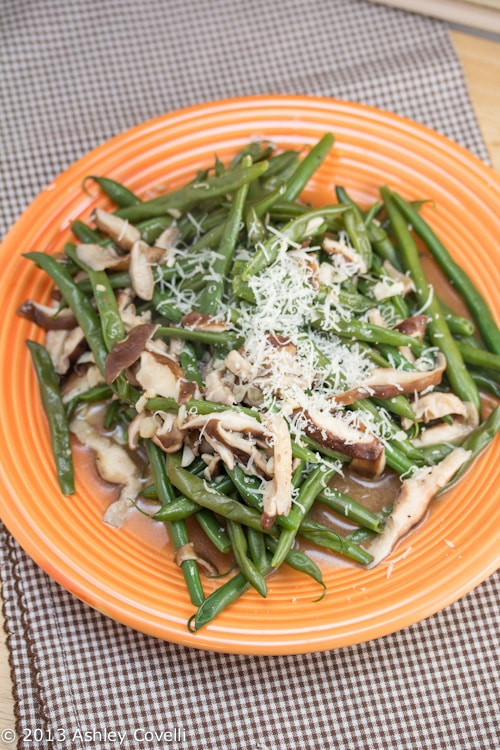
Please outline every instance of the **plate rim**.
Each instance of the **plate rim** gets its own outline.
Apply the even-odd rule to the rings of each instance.
[[[385,125],[388,119],[402,129],[417,132],[432,146],[440,147],[466,161],[480,179],[497,190],[500,198],[500,176],[490,166],[459,144],[425,125],[389,111],[355,102],[307,95],[281,95],[255,95],[204,102],[160,115],[122,131],[89,151],[54,178],[55,183],[60,180],[71,181],[73,174],[78,172],[84,164],[104,153],[119,147],[124,140],[140,138],[145,130],[162,126],[172,120],[190,120],[207,110],[220,112],[235,108],[245,111],[257,105],[263,109],[275,107],[294,107],[305,105],[313,112],[317,106],[331,112],[342,110],[355,116],[360,114],[369,115]],[[106,607],[104,602],[89,601],[86,590],[66,579],[61,580],[60,571],[39,547],[26,537],[26,531],[18,519],[8,516],[8,520],[4,519],[5,526],[38,565],[64,588],[79,599],[105,615],[139,631],[166,640],[199,649],[231,653],[268,655],[306,653],[321,651],[362,642],[394,633],[429,616],[450,605],[475,588],[495,571],[500,566],[500,553],[496,559],[490,559],[481,571],[477,571],[472,581],[454,590],[442,605],[432,611],[423,605],[419,606],[417,618],[412,612],[406,619],[399,616],[397,626],[380,630],[379,635],[364,636],[364,631],[359,631],[358,636],[334,645],[322,639],[317,643],[273,644],[262,649],[242,648],[241,644],[227,644],[215,642],[212,638],[200,636],[201,631],[193,638],[188,636],[187,628],[184,639],[176,631],[162,635],[145,629],[137,619],[129,615],[128,622],[117,616],[116,607]],[[2,241],[2,250],[17,241],[17,236],[35,209],[46,201],[50,182],[22,212]],[[8,481],[2,460],[0,464],[0,476],[2,485],[9,490]]]

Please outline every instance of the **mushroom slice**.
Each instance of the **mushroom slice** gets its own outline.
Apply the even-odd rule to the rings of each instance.
[[[118,246],[126,250],[130,250],[135,242],[140,240],[141,234],[137,228],[122,218],[98,208],[94,212],[93,217],[97,227],[113,240]]]
[[[67,373],[71,366],[78,358],[82,352],[86,350],[87,346],[83,330],[78,326],[69,330],[48,330],[45,341],[45,345],[53,363],[56,372],[60,375]]]
[[[97,386],[105,383],[104,379],[98,367],[93,363],[82,366],[79,360],[78,366],[71,371],[61,384],[61,390],[63,402],[67,404],[74,398]]]
[[[126,449],[107,437],[103,435],[86,420],[76,416],[70,423],[71,431],[81,443],[95,451],[96,455],[96,465],[98,473],[104,480],[117,485],[121,485],[120,498],[111,504],[104,515],[104,522],[116,527],[121,526],[126,516],[133,507],[132,501],[137,495],[141,487],[141,483],[138,475],[137,466],[128,454]]]
[[[397,282],[400,282],[402,285],[402,295],[405,296],[411,292],[415,291],[415,286],[413,281],[410,276],[403,273],[394,267],[388,260],[384,260],[383,267],[390,278]]]
[[[384,449],[376,460],[368,460],[361,458],[353,458],[350,465],[351,470],[357,474],[370,479],[375,479],[381,476],[386,466],[386,453]]]
[[[300,411],[300,425],[305,434],[321,445],[331,450],[339,452],[351,457],[371,462],[378,462],[384,450],[383,442],[367,431],[350,425],[340,417],[327,412],[314,409]]]
[[[105,361],[105,375],[106,381],[109,385],[114,381],[123,370],[131,366],[140,358],[141,354],[144,350],[146,343],[155,331],[157,326],[153,324],[138,325],[131,329],[126,338],[114,344]]]
[[[184,561],[195,560],[205,571],[207,575],[218,575],[219,572],[216,566],[211,563],[210,561],[198,554],[193,543],[192,542],[188,542],[176,550],[174,557],[175,564],[180,567]]]
[[[405,319],[395,326],[394,325],[394,330],[396,330],[407,335],[417,338],[421,341],[423,340],[428,322],[428,316],[420,314]]]
[[[77,323],[76,319],[72,311],[68,308],[53,307],[39,303],[30,299],[26,299],[18,308],[16,312],[19,316],[29,320],[45,330],[69,330],[76,327]]]
[[[256,418],[230,409],[205,415],[195,415],[187,418],[183,424],[183,429],[200,429],[200,436],[218,453],[229,468],[233,468],[236,460],[245,465],[248,470],[267,477],[271,475],[265,453],[271,453],[273,436]],[[267,451],[260,451],[258,446],[267,444]]]
[[[271,480],[266,482],[263,495],[263,514],[261,518],[261,525],[264,530],[270,528],[278,515],[288,515],[291,507],[292,489],[292,469],[293,463],[291,439],[288,426],[284,418],[277,414],[272,414],[265,420],[265,426],[272,436],[273,444],[274,472]]]
[[[162,422],[157,414],[151,414],[141,410],[134,418],[128,426],[128,446],[131,450],[135,450],[138,448],[140,439],[153,439],[158,429],[162,426]]]
[[[118,290],[116,296],[118,308],[125,330],[128,332],[133,328],[139,325],[151,322],[151,314],[149,310],[142,311],[141,314],[137,314],[136,306],[132,303],[135,298],[135,291],[130,287]]]
[[[221,331],[229,330],[232,326],[226,321],[207,314],[204,314],[196,312],[190,312],[182,317],[179,325],[184,328],[189,328],[194,330]]]
[[[470,456],[471,452],[461,448],[455,448],[444,460],[434,466],[421,467],[409,478],[404,480],[395,501],[393,510],[387,521],[383,532],[369,543],[365,549],[374,557],[368,567],[374,567],[390,554],[398,541],[417,523],[422,519],[432,499],[453,477]]]
[[[373,368],[361,384],[335,395],[334,400],[338,405],[349,405],[361,399],[373,396],[384,399],[391,398],[400,394],[420,392],[428,388],[440,384],[447,363],[445,356],[439,352],[436,358],[436,364],[434,370],[423,370],[407,371],[394,368]]]
[[[445,393],[433,392],[419,397],[413,405],[413,411],[418,422],[428,423],[448,415],[459,415],[463,417],[467,417],[467,407],[465,403],[459,399],[459,397],[452,393]]]
[[[137,381],[148,394],[177,399],[179,392],[179,381],[183,375],[183,372],[179,365],[165,355],[161,356],[155,353],[145,350],[140,353],[140,364],[135,374]]]
[[[425,424],[434,420],[438,420],[445,416],[452,416],[452,423],[441,421],[428,427],[422,428],[419,436],[413,439],[414,446],[419,447],[443,442],[456,443],[462,441],[479,423],[479,415],[476,407],[470,402],[463,402],[455,394],[437,393],[427,394],[418,400],[414,408],[417,420]]]
[[[129,255],[119,255],[112,247],[104,246],[92,243],[81,243],[76,246],[76,254],[79,260],[91,269],[95,271],[105,270],[111,268],[118,270],[126,270],[129,266]]]
[[[222,420],[214,419],[208,422],[205,427],[203,432],[203,436],[212,447],[219,452],[219,446],[224,446],[231,451],[234,457],[230,460],[233,467],[235,459],[246,468],[249,472],[256,473],[261,476],[270,476],[267,459],[259,450],[254,440],[248,432],[243,433],[227,427]],[[224,458],[221,453],[222,461]]]
[[[359,273],[366,273],[368,269],[365,262],[359,253],[353,248],[329,237],[327,237],[323,240],[322,247],[328,255],[340,255],[353,265]]]
[[[144,300],[149,301],[153,298],[155,282],[152,267],[152,262],[149,254],[150,246],[141,239],[133,243],[130,254],[129,273],[132,287],[139,298]]]
[[[402,282],[391,279],[391,277],[384,277],[373,285],[372,292],[373,290],[373,295],[377,301],[382,301],[396,295],[401,295],[404,290],[404,286]]]
[[[205,396],[206,400],[228,405],[234,405],[236,401],[235,393],[227,382],[226,383],[227,378],[223,376],[224,370],[220,368],[211,371],[206,375],[205,382]]]
[[[252,379],[253,370],[252,366],[244,356],[237,350],[231,350],[224,361],[226,367],[237,377],[244,381],[248,381]]]
[[[154,246],[161,249],[165,253],[168,255],[169,251],[174,249],[181,233],[176,225],[171,225],[165,229],[155,241]],[[172,265],[175,260],[175,256],[167,256],[167,265]]]
[[[152,438],[153,442],[161,448],[166,453],[175,453],[180,450],[183,446],[185,435],[185,430],[180,425],[179,415],[161,411],[156,413],[155,417],[160,420],[160,425],[156,430]]]
[[[367,314],[368,322],[373,325],[376,325],[380,327],[387,328],[387,322],[378,308],[374,308],[369,310]]]

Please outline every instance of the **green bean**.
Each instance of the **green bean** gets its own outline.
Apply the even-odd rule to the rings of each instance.
[[[372,530],[378,533],[382,532],[383,524],[382,519],[377,515],[351,497],[332,487],[328,486],[318,494],[316,501],[325,505],[333,510],[341,516],[361,526]]]
[[[213,620],[225,609],[250,589],[250,585],[244,575],[239,572],[208,596],[188,622],[188,627],[191,632],[196,632]],[[298,550],[291,550],[287,556],[285,562],[292,567],[310,576],[324,587],[321,571],[312,560]],[[273,569],[268,559],[267,566],[260,568],[261,575],[265,576]],[[266,545],[271,541],[267,536]],[[351,544],[345,544],[351,548],[355,546]]]
[[[465,271],[456,263],[441,241],[429,225],[412,206],[396,193],[392,193],[392,200],[406,220],[411,224],[414,230],[421,238],[454,287],[460,292],[482,336],[488,347],[493,353],[500,355],[500,331],[488,305],[481,294]]]
[[[372,223],[376,221],[376,217],[380,212],[383,207],[382,201],[377,201],[371,205],[364,213],[363,218],[365,227],[369,227]]]
[[[373,248],[379,257],[390,262],[393,267],[401,271],[401,264],[396,250],[384,229],[378,223],[372,222],[366,226],[367,233]]]
[[[165,462],[165,456],[159,447],[148,440],[145,444],[152,473],[158,496],[162,504],[166,506],[175,501],[175,494],[167,473]],[[193,560],[185,560],[180,564],[192,603],[197,606],[203,602],[204,595],[197,563]],[[167,524],[170,537],[176,550],[189,543],[189,539],[185,521],[174,521]]]
[[[457,481],[470,467],[473,462],[493,440],[500,431],[500,406],[497,406],[489,415],[486,420],[470,433],[462,443],[462,448],[471,452],[471,454],[467,461],[463,464],[450,481],[437,493],[440,494]]]
[[[299,528],[303,519],[309,510],[320,491],[324,489],[335,472],[335,469],[326,468],[322,463],[314,469],[302,485],[297,499],[288,514],[288,521],[291,527],[281,531],[276,550],[273,555],[272,562],[273,567],[277,568],[281,565],[290,549],[292,548]]]
[[[217,313],[224,289],[225,278],[230,268],[240,230],[246,198],[248,193],[248,183],[244,183],[235,193],[230,211],[224,227],[221,243],[212,266],[213,273],[216,278],[207,283],[197,305],[199,312],[212,315]],[[242,162],[242,166],[247,169],[251,163],[250,156],[244,156]]]
[[[69,420],[80,403],[94,403],[107,400],[111,398],[113,394],[113,390],[110,386],[101,384],[94,387],[84,392],[79,393],[72,397],[70,401],[68,401],[65,408]],[[120,402],[116,402],[118,406]]]
[[[468,319],[448,311],[444,311],[444,318],[451,333],[457,336],[472,336],[475,330],[474,324]],[[444,303],[440,302],[442,309]]]
[[[240,495],[249,506],[262,513],[262,492],[261,488],[262,484],[261,480],[257,477],[246,474],[241,467],[235,464],[232,470],[225,466],[225,471]]]
[[[299,549],[290,549],[285,558],[284,563],[290,567],[309,576],[323,587],[323,594],[326,590],[321,570],[311,557]],[[264,540],[266,547],[273,553],[275,553],[278,545],[278,541],[267,535]]]
[[[295,200],[303,190],[310,179],[326,158],[332,149],[334,142],[334,136],[330,133],[326,133],[322,137],[311,149],[305,157],[300,163],[293,174],[288,180],[284,198],[288,200]]]
[[[222,237],[224,230],[224,224],[223,222],[211,228],[189,247],[189,252],[194,256],[202,250],[206,248],[212,248],[218,245]]]
[[[375,536],[376,532],[367,528],[357,528],[346,535],[345,539],[348,541],[358,545],[367,540]],[[392,511],[393,503],[390,503],[380,511],[380,516],[382,527],[384,526],[387,518]]]
[[[259,247],[241,275],[241,281],[247,281],[252,276],[257,274],[274,262],[278,256],[280,245],[284,242],[291,244],[298,242],[321,231],[324,222],[327,218],[339,215],[346,210],[346,206],[333,205],[309,211],[305,214],[293,219],[282,228],[278,237],[273,235]]]
[[[389,412],[408,419],[414,420],[415,416],[414,411],[407,397],[399,393],[397,396],[385,399],[381,399],[373,398],[373,402]]]
[[[195,515],[200,511],[201,507],[196,501],[184,496],[178,496],[170,502],[159,509],[152,515],[153,520],[161,522],[171,522],[183,520]]]
[[[266,235],[266,229],[263,221],[258,216],[254,206],[250,206],[245,215],[245,225],[249,241],[255,244],[263,241]]]
[[[294,441],[292,441],[292,457],[298,459],[303,460],[313,464],[319,463],[319,460],[317,452],[313,452],[306,447],[301,445]]]
[[[190,381],[195,382],[201,387],[203,387],[203,380],[194,348],[189,342],[186,342],[179,356],[181,366],[184,372],[186,379]]]
[[[269,212],[270,215],[273,220],[286,221],[302,216],[306,213],[311,210],[311,206],[283,199],[281,196],[274,202]]]
[[[105,237],[97,231],[93,229],[80,220],[75,220],[70,227],[74,235],[83,243],[97,244],[102,246],[106,246],[112,244],[112,239]]]
[[[365,226],[362,213],[358,206],[353,202],[349,201],[349,207],[342,215],[344,226],[352,245],[365,264],[368,271],[371,267],[372,263],[372,248],[368,232]],[[348,197],[344,189],[337,186],[336,190],[339,201],[346,204]]]
[[[496,380],[486,376],[483,372],[479,372],[471,368],[470,370],[472,378],[473,378],[480,391],[490,394],[494,396],[498,399],[500,399],[500,386],[497,381],[498,375]]]
[[[215,175],[209,176],[201,182],[194,182],[179,189],[140,204],[117,210],[117,215],[132,222],[163,215],[171,210],[186,211],[197,203],[233,192],[244,184],[256,179],[266,171],[268,162],[262,161],[247,167],[237,167],[229,169],[221,176]]]
[[[153,245],[163,232],[166,229],[173,224],[174,220],[172,216],[168,215],[166,216],[156,217],[137,223],[136,226],[141,232],[141,239],[148,244]]]
[[[272,144],[261,141],[252,141],[241,149],[230,162],[230,166],[233,167],[243,164],[245,166],[244,162],[248,156],[252,162],[257,162],[269,159],[274,151]]]
[[[204,531],[207,537],[211,542],[221,553],[226,554],[231,550],[231,542],[227,534],[218,521],[212,512],[206,509],[199,509],[194,516],[196,521]]]
[[[267,566],[266,538],[265,534],[250,527],[247,527],[246,532],[249,554],[253,562],[259,570]]]
[[[299,530],[300,537],[312,542],[317,545],[338,553],[355,561],[365,565],[369,564],[373,559],[372,555],[362,548],[337,532],[307,517],[303,521]]]
[[[402,346],[408,346],[415,355],[419,356],[424,352],[427,347],[416,338],[400,332],[396,330],[383,327],[363,321],[353,319],[349,321],[338,321],[331,328],[332,332],[336,333],[343,338],[349,338],[375,344],[385,344],[397,347]],[[321,311],[315,310],[315,318],[313,323],[315,327],[324,326],[325,322],[322,318]]]
[[[110,178],[90,175],[84,179],[84,190],[85,188],[85,183],[90,179],[96,182],[107,196],[120,208],[124,208],[136,205],[142,202],[141,199],[126,187],[120,183]]]
[[[379,342],[377,346],[378,351],[384,356],[387,362],[384,366],[389,366],[406,371],[414,372],[417,370],[416,366],[401,353],[399,349],[394,346],[390,346]]]
[[[243,337],[235,331],[223,331],[223,332],[207,330],[165,326],[161,326],[156,329],[153,338],[170,338],[202,343],[209,344],[226,349],[236,349],[243,344]]]
[[[188,414],[209,414],[228,410],[232,410],[244,413],[254,417],[260,421],[259,413],[254,409],[246,407],[236,406],[232,407],[218,402],[207,401],[200,399],[191,399],[184,404]],[[151,411],[164,411],[176,413],[179,411],[180,405],[174,398],[160,397],[155,397],[147,400],[145,407]]]
[[[199,513],[202,509],[199,503],[188,497],[182,495],[171,501],[168,505],[164,505],[153,515],[153,519],[159,521],[175,521],[185,519]],[[218,482],[207,482],[207,486],[209,490],[213,490],[225,494],[230,492],[233,486],[229,479]]]
[[[467,370],[456,342],[452,336],[444,319],[438,300],[433,294],[433,290],[426,278],[419,257],[417,247],[407,226],[406,220],[388,189],[383,187],[381,193],[389,217],[406,267],[410,272],[416,288],[416,295],[421,306],[425,306],[429,319],[427,329],[433,345],[439,348],[445,356],[447,361],[446,374],[456,395],[464,401],[472,403],[480,412],[480,400],[478,390],[472,378]]]
[[[482,368],[491,370],[495,372],[500,372],[500,355],[492,353],[486,350],[458,341],[457,345],[464,361],[469,364]]]
[[[121,408],[121,402],[116,399],[111,401],[110,401],[106,409],[103,420],[103,426],[105,429],[109,429],[117,424],[118,418],[117,420],[118,414]]]
[[[264,577],[253,561],[248,556],[248,544],[243,530],[241,524],[227,518],[227,529],[231,541],[234,558],[240,570],[253,588],[264,598],[267,596],[267,585]]]
[[[125,328],[118,309],[118,305],[112,288],[109,282],[107,274],[104,270],[97,271],[90,268],[77,257],[76,248],[72,243],[67,243],[65,247],[65,253],[87,273],[91,284],[95,301],[101,324],[103,338],[108,351],[112,349],[114,344],[125,338]]]
[[[239,572],[209,595],[205,599],[196,612],[188,621],[188,629],[192,632],[196,632],[213,620],[225,609],[250,589],[250,585],[243,573]],[[265,570],[261,570],[261,574],[265,576],[271,569],[269,563]]]
[[[119,289],[126,288],[131,286],[131,281],[128,272],[123,271],[123,272],[108,273],[108,279],[110,286],[114,289]],[[85,278],[77,282],[77,285],[81,292],[87,295],[93,290],[89,279]]]
[[[397,254],[385,231],[368,216],[363,216],[361,209],[342,186],[335,186],[338,202],[351,206],[352,212],[344,215],[345,228],[354,247],[364,260],[369,269],[372,264],[372,244],[382,258],[387,259],[398,269]],[[375,204],[376,211],[380,210],[380,204]]]
[[[261,219],[274,205],[282,196],[285,189],[285,185],[280,185],[256,201],[249,203],[245,216],[245,220],[248,226],[249,220],[248,215],[250,211],[253,211],[257,219]]]
[[[265,188],[268,189],[269,184],[269,180],[279,178],[283,180],[289,179],[296,170],[300,162],[300,152],[293,150],[286,150],[279,154],[271,156],[268,161],[269,163],[268,168],[263,179]]]
[[[156,312],[163,318],[174,324],[178,324],[181,320],[183,316],[181,311],[171,303],[170,296],[165,297],[164,293],[159,286],[155,286],[153,294],[152,304]]]
[[[56,467],[58,481],[61,491],[65,495],[70,495],[75,492],[74,473],[68,420],[60,391],[59,380],[48,352],[42,345],[29,339],[27,345],[30,352],[38,382],[44,411],[48,422],[51,441],[52,452]]]
[[[79,288],[65,269],[54,257],[45,253],[35,252],[23,254],[48,274],[59,289],[65,301],[73,312],[92,352],[99,370],[104,374],[104,366],[108,351],[103,337],[101,324],[98,316],[92,306],[91,302]]]
[[[236,500],[208,486],[207,482],[191,474],[180,466],[180,457],[173,455],[167,455],[166,463],[168,476],[171,482],[181,493],[201,506],[209,509],[218,515],[261,531],[261,517],[259,513]]]

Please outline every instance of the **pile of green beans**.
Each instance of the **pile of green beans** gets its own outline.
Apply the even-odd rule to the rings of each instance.
[[[128,256],[118,242],[88,221],[76,220],[72,227],[76,242],[65,244],[63,259],[36,250],[25,255],[50,277],[61,299],[58,310],[70,308],[85,339],[87,350],[101,377],[101,382],[67,400],[64,396],[66,374],[57,374],[54,360],[42,343],[28,342],[49,425],[55,464],[61,492],[70,496],[76,489],[70,446],[70,421],[76,413],[84,416],[89,404],[102,404],[105,428],[128,427],[140,408],[147,413],[213,415],[230,409],[260,421],[281,408],[279,403],[224,403],[204,397],[207,361],[223,362],[230,352],[245,346],[246,332],[240,325],[242,313],[258,305],[254,282],[270,273],[285,245],[286,252],[306,248],[312,265],[329,270],[333,283],[318,276],[309,318],[298,332],[300,339],[314,338],[325,387],[349,388],[342,370],[336,371],[322,342],[338,341],[348,354],[366,357],[371,366],[417,372],[419,357],[434,359],[438,350],[446,359],[446,369],[437,390],[453,393],[480,413],[479,425],[462,441],[473,459],[490,444],[500,428],[500,411],[494,400],[500,398],[500,332],[487,303],[419,212],[425,201],[410,203],[384,185],[374,205],[359,206],[342,185],[336,186],[330,205],[311,207],[300,200],[304,189],[328,156],[335,142],[328,132],[304,155],[294,150],[279,151],[268,142],[251,142],[226,166],[219,160],[174,191],[146,200],[107,176],[90,175],[82,189],[99,191],[115,204],[114,215],[139,229],[141,241],[152,247],[166,229],[177,229],[175,259],[153,263],[154,293],[151,300],[133,298],[133,282],[129,270],[94,269],[79,260],[78,244],[94,244]],[[225,571],[235,568],[211,594],[205,595],[203,573],[196,553],[179,562],[192,605],[197,608],[187,625],[194,632],[205,626],[252,587],[259,597],[267,597],[269,574],[284,564],[312,578],[326,592],[321,570],[314,559],[314,549],[323,548],[365,566],[373,559],[361,542],[383,532],[390,505],[375,512],[336,487],[336,477],[350,470],[351,455],[328,447],[305,434],[293,432],[289,412],[293,465],[291,510],[263,525],[262,479],[237,455],[234,463],[222,462],[208,479],[205,460],[195,454],[187,461],[184,448],[167,453],[151,438],[141,437],[138,452],[148,483],[138,497],[130,498],[132,508],[144,498],[155,505],[152,521],[165,524],[175,550],[191,549],[192,520],[218,552],[229,557]],[[186,402],[140,391],[131,369],[124,368],[112,382],[106,382],[106,360],[129,333],[118,299],[122,290],[129,292],[138,314],[155,325],[152,341],[175,346],[184,380],[196,385],[197,393]],[[362,420],[365,429],[375,429],[384,446],[387,470],[409,477],[417,468],[441,461],[455,446],[447,443],[421,447],[414,443],[420,429],[413,411],[412,392],[385,397],[366,394],[347,406],[338,408],[333,397],[331,411]],[[466,320],[441,302],[424,273],[415,237],[420,238],[466,303],[471,315]],[[342,274],[327,250],[325,237],[343,245],[362,263],[362,270]],[[388,267],[412,279],[413,290],[376,296],[376,285],[390,283]],[[223,331],[181,325],[182,317],[190,312],[231,322]],[[420,338],[398,329],[398,323],[423,313],[428,317],[425,331]],[[338,516],[335,528],[318,519],[317,508]],[[332,289],[336,294],[337,316],[332,318]],[[269,334],[280,334],[279,323]]]

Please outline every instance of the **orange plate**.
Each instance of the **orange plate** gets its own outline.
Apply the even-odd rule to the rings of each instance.
[[[145,542],[129,530],[116,531],[101,523],[102,506],[80,472],[76,496],[62,498],[56,484],[45,420],[24,339],[42,337],[38,329],[16,316],[16,308],[27,296],[46,301],[49,287],[48,278],[20,255],[28,250],[56,251],[70,238],[70,222],[78,217],[87,219],[96,204],[107,205],[103,197],[91,198],[81,188],[83,178],[90,174],[110,176],[142,194],[160,184],[173,188],[211,162],[215,151],[223,161],[251,139],[267,137],[281,146],[299,148],[315,143],[326,130],[335,133],[336,146],[306,192],[315,203],[331,202],[335,183],[343,185],[361,202],[377,199],[379,185],[387,184],[411,199],[432,197],[436,207],[424,207],[425,214],[498,314],[500,307],[499,293],[500,181],[496,174],[470,153],[427,128],[389,113],[347,102],[299,96],[263,96],[208,103],[172,113],[129,130],[92,151],[46,187],[15,225],[1,247],[0,297],[3,308],[0,353],[0,401],[1,515],[6,525],[28,554],[54,579],[80,599],[114,619],[147,634],[197,648],[245,654],[287,654],[320,651],[377,638],[428,617],[470,591],[497,568],[499,559],[498,440],[455,490],[434,505],[430,519],[397,548],[393,569],[384,564],[372,571],[334,564],[324,567],[328,594],[318,602],[319,587],[307,577],[285,571],[272,578],[266,601],[252,591],[224,612],[216,621],[193,635],[185,625],[193,610],[185,593],[181,575],[155,538]]]

